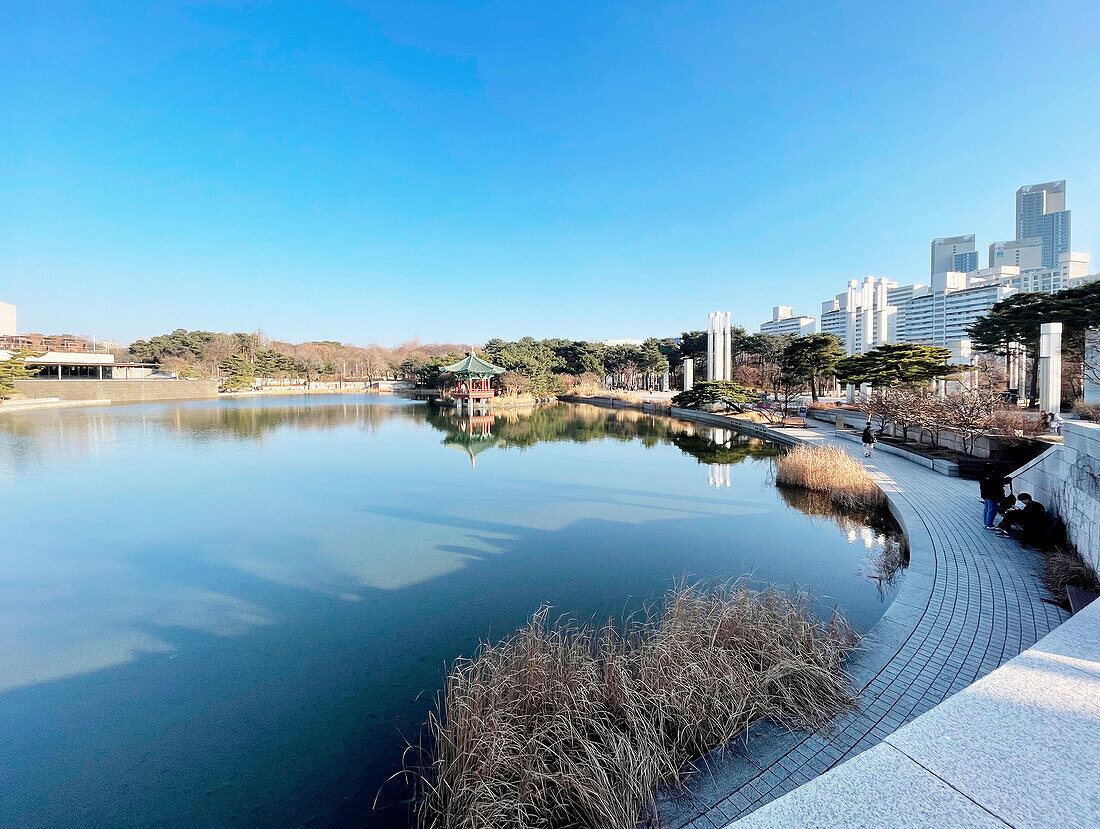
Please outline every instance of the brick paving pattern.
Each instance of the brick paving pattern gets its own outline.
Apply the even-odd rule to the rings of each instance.
[[[863,665],[855,665],[859,707],[835,720],[826,734],[780,734],[778,729],[756,746],[751,740],[733,770],[710,780],[711,789],[728,780],[726,789],[704,794],[692,789],[680,797],[679,816],[663,825],[693,829],[720,829],[883,740],[885,736],[1022,652],[1062,622],[1069,614],[1042,600],[1045,594],[1038,577],[1040,564],[1036,554],[983,528],[976,482],[946,477],[899,457],[877,452],[866,466],[888,495],[909,536],[911,563],[898,596],[868,637],[872,644]],[[861,446],[834,436],[830,427],[783,431],[808,442],[833,444],[860,458]]]

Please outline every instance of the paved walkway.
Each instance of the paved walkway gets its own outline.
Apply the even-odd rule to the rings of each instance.
[[[784,829],[797,826],[857,828],[890,826],[941,829],[948,827],[1033,827],[1037,829],[1095,828],[1100,819],[1100,613],[1098,600],[1015,658],[894,733],[877,746],[736,822],[737,829]]]
[[[912,559],[897,597],[864,641],[867,649],[851,663],[856,686],[861,689],[858,709],[836,719],[827,734],[788,733],[767,723],[751,728],[747,745],[708,757],[711,770],[693,778],[686,793],[664,798],[660,806],[662,825],[673,828],[720,829],[879,743],[902,726],[1022,652],[1060,624],[1069,614],[1042,600],[1045,594],[1038,577],[1040,565],[1037,555],[982,528],[976,482],[947,477],[896,456],[878,453],[866,466],[890,498],[892,510],[908,534]],[[818,444],[830,444],[861,457],[862,447],[834,436],[832,427],[812,423],[807,429],[783,429],[783,436]]]

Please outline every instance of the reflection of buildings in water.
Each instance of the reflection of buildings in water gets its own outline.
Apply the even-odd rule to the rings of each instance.
[[[731,464],[711,464],[706,466],[708,485],[718,487],[731,487]]]

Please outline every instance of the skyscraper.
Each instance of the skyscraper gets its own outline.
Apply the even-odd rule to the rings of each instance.
[[[979,269],[974,233],[952,237],[939,237],[932,240],[930,254],[930,275],[952,271],[965,273]]]
[[[1053,268],[1057,266],[1060,254],[1071,252],[1071,234],[1070,211],[1066,209],[1065,180],[1020,187],[1016,193],[1016,240],[1024,240],[1034,237],[1042,239],[1042,268]]]

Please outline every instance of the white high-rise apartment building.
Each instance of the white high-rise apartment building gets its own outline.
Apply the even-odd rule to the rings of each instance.
[[[760,333],[782,335],[802,335],[816,333],[816,320],[812,317],[801,315],[794,315],[792,306],[774,306],[772,310],[772,318],[761,324],[759,329]]]
[[[1016,291],[1008,282],[1009,274],[991,275],[979,271],[974,273],[949,272],[934,275],[931,286],[919,286],[928,290],[916,292],[900,313],[905,320],[905,341],[956,349],[957,342],[968,338],[967,329],[977,318],[986,314],[999,301]]]
[[[7,303],[0,302],[0,336],[13,336],[17,334],[17,310],[15,305]]]
[[[950,271],[968,272],[977,270],[979,266],[974,233],[960,236],[946,237],[939,237],[932,240],[930,254],[930,275]]]
[[[887,279],[868,276],[861,283],[857,280],[850,280],[846,291],[823,303],[819,329],[821,333],[830,333],[839,337],[848,355],[861,354],[879,345],[894,341],[896,308],[890,305],[888,299],[889,291],[898,286]]]

